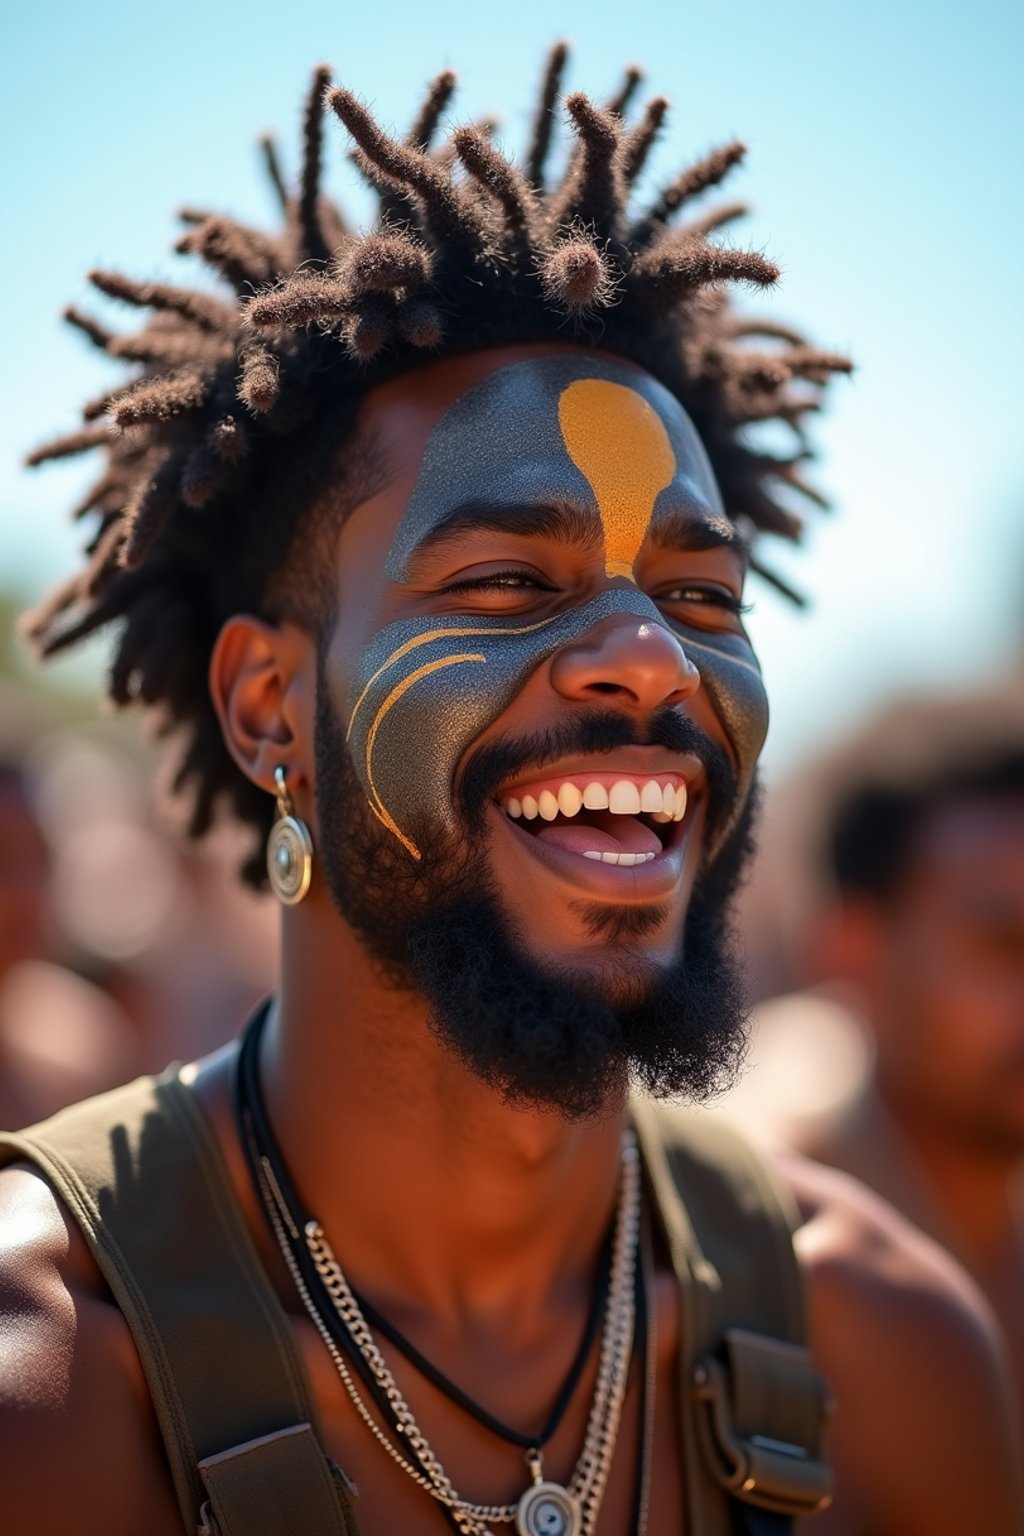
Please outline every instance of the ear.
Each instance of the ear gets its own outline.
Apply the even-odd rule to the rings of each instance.
[[[305,631],[293,623],[274,625],[252,615],[235,615],[223,625],[213,649],[209,669],[209,690],[229,752],[242,772],[258,786],[273,795],[275,768],[283,766],[293,794],[300,785],[312,783],[313,730],[316,674],[315,640]]]

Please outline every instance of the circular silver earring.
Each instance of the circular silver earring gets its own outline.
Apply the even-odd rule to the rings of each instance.
[[[313,848],[308,826],[295,814],[291,796],[287,788],[285,768],[278,766],[275,770],[275,779],[278,817],[271,830],[267,846],[267,869],[269,881],[274,894],[285,905],[295,905],[303,900],[309,890],[312,874]]]

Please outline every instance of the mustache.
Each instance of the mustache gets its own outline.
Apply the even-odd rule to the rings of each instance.
[[[696,755],[706,765],[709,831],[713,832],[727,820],[736,800],[737,778],[726,752],[691,720],[670,707],[653,716],[644,732],[636,722],[614,711],[592,712],[547,730],[518,738],[502,736],[480,748],[468,762],[457,794],[462,815],[475,833],[481,831],[486,810],[497,789],[512,776],[534,768],[541,769],[563,757],[606,753],[622,747],[659,746],[676,753]]]

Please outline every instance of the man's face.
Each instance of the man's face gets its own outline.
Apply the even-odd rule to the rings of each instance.
[[[1024,1151],[1024,799],[1007,796],[954,800],[936,809],[925,822],[906,876],[893,899],[878,916],[871,1005],[877,1016],[880,1079],[898,1106],[923,1124],[1005,1153]]]
[[[693,890],[711,855],[730,872],[747,837],[746,813],[767,718],[761,679],[739,616],[746,550],[725,518],[702,447],[682,407],[641,370],[580,350],[498,349],[435,365],[373,391],[362,424],[391,472],[386,487],[355,510],[339,538],[338,617],[322,648],[317,733],[317,784],[320,844],[335,900],[378,955],[432,996],[466,951],[503,949],[503,987],[509,966],[526,967],[535,983],[530,1006],[545,1012],[543,986],[608,1010],[644,1007],[683,979],[684,929]],[[721,968],[714,973],[725,1014],[734,987]],[[438,963],[438,917],[446,927],[445,964]]]

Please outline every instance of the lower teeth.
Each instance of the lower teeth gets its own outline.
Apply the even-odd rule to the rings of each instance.
[[[583,856],[589,859],[622,866],[631,866],[653,860],[655,856],[654,852],[631,853],[618,853],[594,851],[585,851]]]

